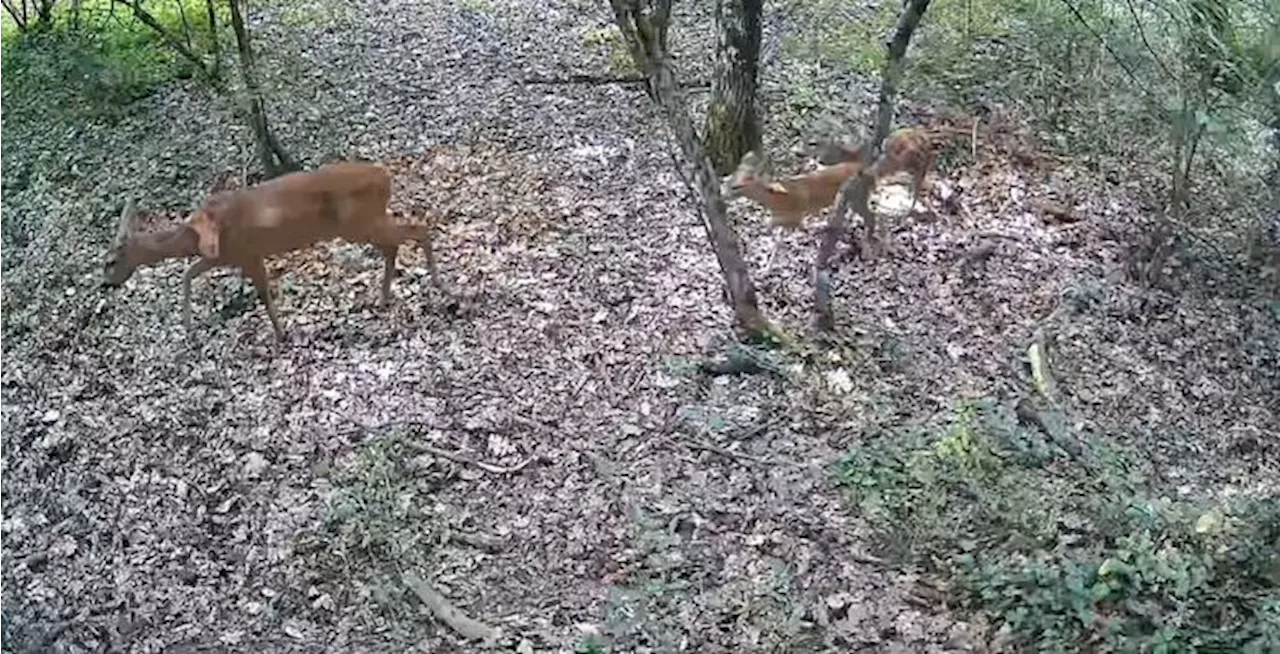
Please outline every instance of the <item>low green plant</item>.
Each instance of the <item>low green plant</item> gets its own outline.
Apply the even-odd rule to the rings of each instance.
[[[583,45],[590,49],[605,49],[609,64],[610,74],[622,76],[637,74],[638,70],[635,66],[621,32],[616,25],[610,24],[604,27],[585,30],[582,36]]]
[[[458,5],[465,11],[476,14],[485,15],[493,14],[495,9],[492,0],[461,0]]]
[[[990,401],[965,402],[950,414],[916,427],[875,433],[843,458],[836,469],[839,481],[848,489],[850,500],[883,535],[886,552],[906,564],[921,566],[950,579],[969,608],[986,613],[1009,630],[1015,644],[1030,651],[1071,652],[1100,647],[1108,651],[1192,651],[1269,652],[1280,646],[1280,500],[1244,501],[1209,507],[1152,495],[1123,452],[1096,441],[1068,450],[1021,427],[1011,412]]]
[[[389,562],[403,563],[414,560],[432,537],[429,521],[420,508],[428,490],[422,487],[423,482],[406,469],[406,463],[413,455],[401,438],[389,437],[368,444],[360,450],[353,465],[334,472],[330,477],[334,490],[327,504],[323,522],[329,549],[346,561],[363,561],[377,565]]]
[[[580,638],[576,643],[574,649],[575,654],[605,654],[609,651],[607,647],[597,636],[587,635]]]
[[[48,106],[96,116],[119,116],[124,106],[146,96],[163,83],[197,75],[197,66],[177,54],[156,31],[141,22],[121,6],[112,6],[109,0],[84,0],[76,18],[62,5],[58,5],[51,24],[24,33],[7,24],[0,42],[6,74],[3,78],[6,108],[47,110]],[[209,29],[205,4],[196,0],[175,0],[161,3],[147,3],[146,8],[167,32],[188,43],[195,52],[211,52],[214,35]],[[220,25],[226,25],[225,17],[219,15]]]

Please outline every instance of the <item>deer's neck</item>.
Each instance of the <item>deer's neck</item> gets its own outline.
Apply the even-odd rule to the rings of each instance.
[[[162,231],[139,235],[133,244],[139,254],[140,264],[151,264],[165,259],[194,256],[198,255],[198,234],[184,223]]]
[[[777,202],[779,197],[784,195],[772,189],[768,183],[759,179],[751,179],[743,184],[741,190],[741,194],[756,203],[767,206],[772,206]]]

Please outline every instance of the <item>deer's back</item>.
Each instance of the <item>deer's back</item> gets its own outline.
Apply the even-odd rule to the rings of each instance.
[[[313,171],[288,174],[255,186],[214,196],[206,203],[206,209],[218,220],[223,251],[221,258],[233,262],[307,247],[318,242],[339,238],[358,240],[376,233],[387,219],[387,207],[390,196],[390,178],[382,168],[371,164],[344,162],[324,165]]]

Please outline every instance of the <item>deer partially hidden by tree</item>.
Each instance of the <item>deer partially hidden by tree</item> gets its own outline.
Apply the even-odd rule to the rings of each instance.
[[[746,153],[727,183],[726,198],[746,197],[769,210],[769,224],[774,230],[773,244],[764,267],[766,271],[770,269],[784,230],[796,230],[804,227],[806,218],[821,213],[833,204],[838,190],[845,181],[861,169],[861,163],[857,160],[840,162],[811,173],[779,179],[772,178],[762,170],[763,163],[755,151]]]
[[[390,176],[383,168],[369,163],[345,162],[324,165],[313,171],[288,174],[252,187],[216,193],[184,221],[161,231],[140,233],[135,229],[136,212],[134,200],[127,202],[119,224],[115,242],[104,264],[104,286],[119,287],[141,266],[173,258],[197,256],[201,257],[183,274],[182,283],[184,326],[191,328],[191,280],[217,266],[236,267],[252,281],[268,313],[277,342],[283,341],[283,332],[271,294],[265,258],[337,238],[350,242],[377,245],[385,260],[380,302],[388,304],[399,244],[410,239],[424,247],[433,283],[443,290],[433,253],[433,226],[397,224],[389,216]]]
[[[904,127],[892,132],[885,141],[883,149],[885,160],[879,171],[879,178],[883,179],[901,172],[908,172],[911,176],[911,193],[912,201],[910,212],[914,212],[928,172],[934,168],[937,158],[937,149],[947,136],[971,134],[969,129],[940,126],[931,128],[919,127]],[[836,165],[849,162],[858,162],[863,159],[867,145],[850,146],[841,144],[827,144],[819,151],[818,162],[825,165]]]
[[[866,146],[829,143],[819,148],[818,161],[823,167],[811,173],[775,179],[762,172],[762,159],[754,152],[748,152],[728,181],[726,197],[744,196],[765,207],[770,212],[770,225],[776,228],[773,248],[764,268],[769,269],[777,249],[781,231],[802,228],[807,217],[820,214],[834,204],[839,190],[847,179],[861,173]],[[911,127],[897,130],[886,139],[884,147],[884,161],[878,171],[880,180],[905,171],[911,175],[911,204],[909,213],[914,211],[927,174],[935,166],[937,149],[945,135],[968,134],[967,130],[948,127],[923,128]],[[877,241],[875,215],[864,216],[868,240]]]

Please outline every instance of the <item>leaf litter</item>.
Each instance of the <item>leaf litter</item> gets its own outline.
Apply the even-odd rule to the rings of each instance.
[[[1280,421],[1280,331],[1265,298],[1246,283],[1166,290],[1137,288],[1123,279],[1125,233],[1140,223],[1142,208],[1118,189],[1074,209],[1090,220],[1050,226],[1034,202],[1053,192],[993,139],[973,165],[939,173],[961,192],[956,214],[892,224],[888,257],[842,264],[835,286],[848,346],[784,376],[700,377],[692,364],[730,342],[718,272],[685,188],[672,169],[667,136],[634,85],[520,85],[523,78],[608,69],[607,53],[582,46],[582,32],[608,25],[609,13],[593,4],[495,1],[351,3],[291,20],[306,3],[271,4],[249,18],[274,87],[270,105],[283,140],[312,162],[338,152],[381,160],[394,172],[396,214],[437,224],[441,271],[464,300],[455,308],[427,283],[421,252],[403,247],[393,308],[376,308],[377,256],[337,243],[271,261],[290,344],[277,351],[248,284],[231,272],[213,272],[195,286],[196,333],[184,335],[177,316],[179,262],[142,270],[115,296],[95,289],[100,253],[124,194],[137,196],[156,217],[182,216],[224,172],[243,170],[248,136],[225,106],[184,83],[163,89],[117,125],[16,143],[6,122],[6,166],[25,169],[26,188],[5,187],[5,220],[40,220],[25,245],[4,244],[4,639],[27,651],[469,651],[475,647],[431,619],[396,579],[421,577],[465,615],[499,628],[519,651],[565,651],[597,635],[619,651],[981,651],[982,626],[910,600],[910,580],[885,575],[824,468],[869,425],[944,409],[949,397],[1002,393],[1030,382],[1019,358],[1046,317],[1067,315],[1050,346],[1061,391],[1089,429],[1126,438],[1150,454],[1154,471],[1196,493],[1273,492]],[[813,233],[793,236],[759,287],[769,315],[797,333],[807,332]],[[708,44],[710,16],[682,16],[673,34],[683,77],[706,78],[696,55]],[[748,258],[758,268],[768,239],[760,208],[733,203]],[[55,154],[78,137],[74,168]],[[802,65],[771,60],[765,70]]]

